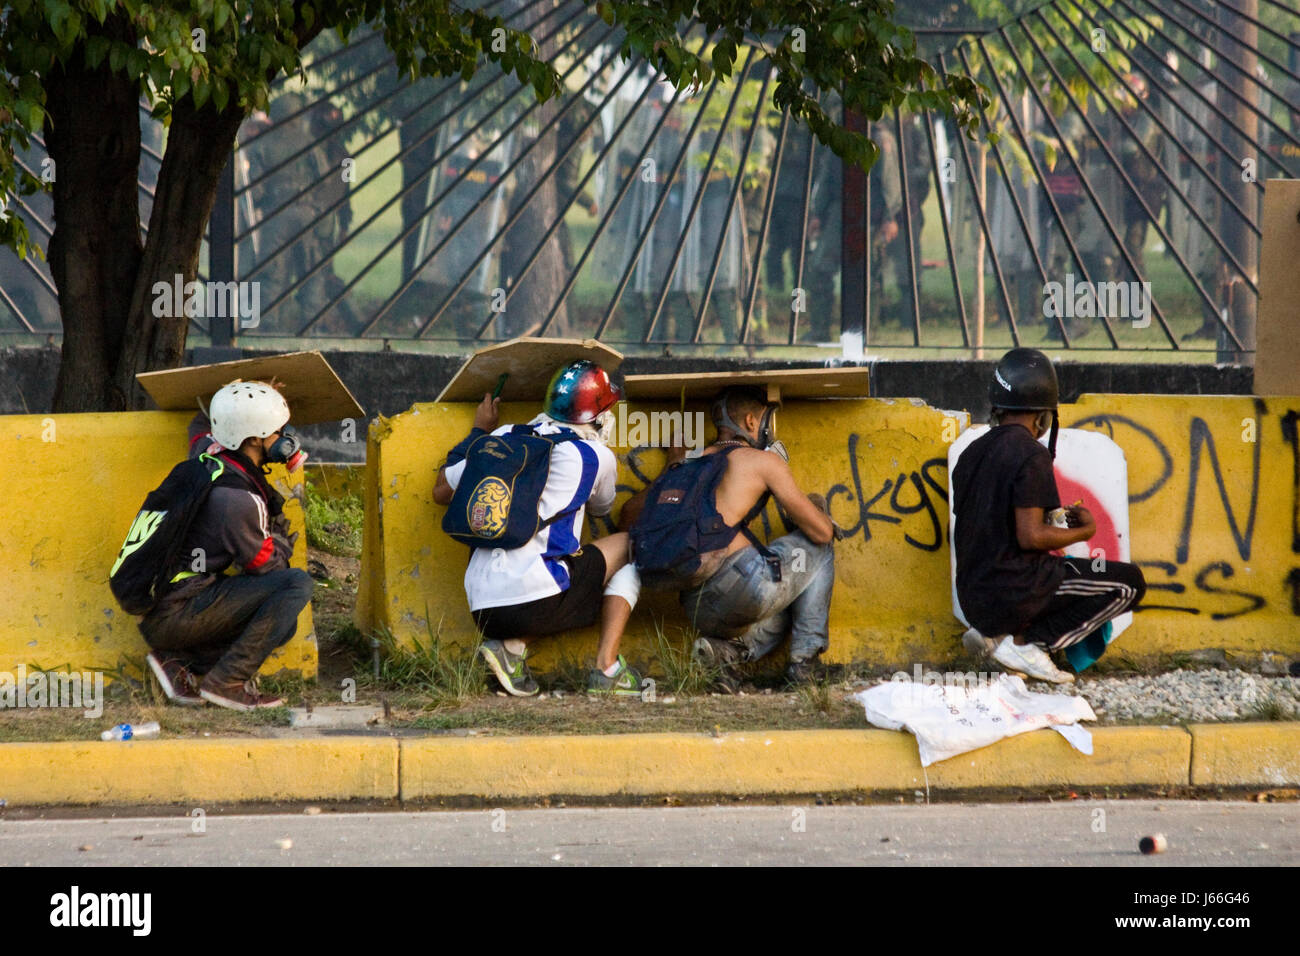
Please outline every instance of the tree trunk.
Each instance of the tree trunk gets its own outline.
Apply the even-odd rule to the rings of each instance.
[[[212,209],[220,175],[229,159],[245,112],[233,104],[220,113],[209,104],[197,111],[188,97],[175,105],[155,192],[148,237],[133,284],[126,329],[108,389],[121,408],[144,408],[145,395],[134,379],[137,372],[178,366],[183,360],[189,319],[184,315],[154,315],[154,284],[164,281],[170,288],[179,274],[186,283],[196,277],[203,231]]]
[[[47,83],[46,147],[54,166],[53,198],[55,226],[47,252],[63,319],[63,347],[54,400],[55,411],[74,412],[124,407],[114,400],[110,383],[126,326],[142,250],[139,227],[137,185],[140,144],[139,99],[136,85],[123,75],[112,75],[105,64],[93,71],[85,69],[79,50],[65,68],[55,67]],[[103,34],[134,43],[130,25],[112,17],[104,23]]]

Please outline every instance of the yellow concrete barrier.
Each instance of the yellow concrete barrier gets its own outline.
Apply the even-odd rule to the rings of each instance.
[[[831,660],[916,661],[946,656],[962,629],[950,613],[946,533],[946,444],[966,421],[916,402],[868,399],[825,402],[787,402],[779,424],[804,489],[826,493],[836,518],[849,534],[836,548],[837,584],[831,615]],[[455,644],[470,645],[478,639],[461,584],[468,550],[441,532],[443,510],[431,501],[436,470],[448,450],[470,430],[473,406],[418,404],[408,412],[371,425],[367,456],[366,533],[357,621],[362,628],[387,627],[401,640],[427,640],[430,632]],[[678,640],[686,619],[674,595],[644,593],[627,633],[629,656],[646,660],[655,652],[654,621],[664,621],[670,638]],[[620,450],[619,504],[654,478],[663,465],[659,449]],[[584,660],[594,652],[595,630],[538,644],[536,660],[541,668],[565,655]],[[520,403],[501,407],[501,421],[528,421],[538,409]],[[754,524],[759,534],[784,533],[774,505]],[[666,411],[670,406],[637,404],[637,410]],[[612,528],[607,520],[596,522],[602,535]]]
[[[291,800],[392,799],[398,794],[398,741],[384,738],[335,737],[306,740],[235,739],[96,742],[15,743],[0,745],[0,794],[11,806],[73,804],[190,804],[201,807],[222,803]]]
[[[1116,647],[1135,659],[1210,647],[1250,656],[1264,650],[1300,653],[1300,458],[1295,433],[1300,398],[1088,395],[1061,410],[1064,425],[1105,431],[1123,448],[1129,461],[1132,553],[1150,583],[1146,606]],[[829,402],[787,402],[779,423],[801,486],[827,495],[834,516],[849,536],[837,545],[830,661],[858,660],[910,670],[916,662],[943,662],[958,653],[960,626],[950,611],[946,448],[967,420],[912,401],[872,399]],[[364,629],[387,627],[402,641],[435,635],[465,646],[477,640],[461,584],[467,551],[440,532],[442,511],[431,499],[437,464],[471,426],[473,406],[423,404],[371,426],[366,469],[366,529],[356,621]],[[677,641],[686,619],[672,595],[644,594],[628,630],[628,656],[646,662],[654,655],[656,621]],[[620,450],[620,503],[658,474],[663,458],[656,449]],[[535,660],[542,670],[565,656],[582,661],[594,655],[595,631],[538,643]],[[531,405],[504,405],[501,421],[527,421],[538,410]],[[757,530],[781,529],[773,507]],[[669,406],[637,403],[636,410],[669,411]]]
[[[7,490],[0,528],[0,670],[13,672],[18,664],[53,669],[67,665],[76,670],[113,670],[127,660],[142,661],[147,649],[132,616],[120,611],[107,585],[108,572],[144,498],[186,454],[186,428],[193,415],[179,412],[134,412],[130,413],[0,416],[0,479]],[[266,662],[264,674],[286,669],[314,677],[318,661],[310,606],[301,613],[297,635]],[[294,531],[304,531],[301,472],[290,483],[282,467],[274,466],[270,481],[286,498],[285,512]],[[291,564],[306,569],[306,533],[300,535]]]
[[[1062,409],[1062,425],[1100,430],[1122,446],[1128,462],[1132,559],[1141,565],[1149,585],[1143,610],[1136,615],[1133,628],[1119,639],[1126,651],[1139,656],[1220,647],[1246,656],[1268,649],[1292,654],[1300,652],[1300,452],[1296,431],[1300,398],[1090,395]]]
[[[1280,787],[1300,785],[1300,723],[1291,722],[1193,725],[1188,728],[1192,737],[1191,783],[1198,786],[1257,786]]]
[[[1105,728],[1094,731],[1095,756],[1080,755],[1053,731],[1032,732],[922,769],[912,735],[882,730],[737,732],[717,736],[674,733],[459,739],[407,739],[402,742],[402,800],[468,797],[490,799],[553,796],[626,796],[736,794],[755,795],[853,791],[866,792],[924,789],[996,789],[1068,786],[1186,786],[1191,738],[1181,728]]]

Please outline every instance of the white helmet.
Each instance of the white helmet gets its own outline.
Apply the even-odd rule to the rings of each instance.
[[[209,418],[213,439],[226,449],[237,450],[249,437],[264,438],[281,430],[290,419],[290,410],[283,396],[271,386],[261,382],[245,382],[237,380],[222,387],[213,397],[209,406]]]

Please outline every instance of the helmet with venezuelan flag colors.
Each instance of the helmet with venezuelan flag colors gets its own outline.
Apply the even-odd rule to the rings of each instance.
[[[545,414],[556,421],[571,424],[587,424],[595,421],[600,415],[622,399],[622,390],[612,382],[607,372],[594,362],[584,359],[572,362],[558,369],[548,385],[544,408]]]

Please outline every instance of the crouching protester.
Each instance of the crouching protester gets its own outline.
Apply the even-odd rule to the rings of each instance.
[[[690,623],[701,633],[691,649],[694,657],[719,670],[721,687],[729,692],[738,689],[737,665],[765,657],[789,638],[788,681],[799,684],[813,677],[818,656],[829,646],[828,623],[834,576],[833,540],[837,532],[821,496],[802,493],[794,477],[783,445],[774,438],[775,407],[757,387],[730,387],[712,402],[712,420],[718,432],[715,441],[696,453],[671,455],[667,468],[627,509],[640,509],[631,522],[632,555],[647,588],[676,588]],[[764,545],[748,528],[765,507],[772,497],[796,530]]]
[[[241,711],[280,706],[284,701],[258,691],[254,676],[273,651],[293,638],[300,612],[312,598],[313,582],[305,571],[288,567],[297,533],[290,535],[281,497],[267,482],[268,463],[283,463],[294,471],[306,457],[289,420],[291,411],[281,393],[266,383],[235,381],[214,394],[206,416],[198,413],[189,427],[190,455],[145,502],[109,579],[115,593],[128,611],[142,608],[129,594],[154,572],[145,565],[155,561],[160,568],[139,627],[150,649],[146,660],[170,702],[183,705],[213,704]]]
[[[483,637],[478,651],[503,689],[513,696],[533,696],[540,690],[525,661],[530,644],[544,637],[601,623],[595,668],[588,673],[587,693],[639,697],[642,677],[617,653],[622,635],[641,588],[636,570],[628,561],[628,535],[621,532],[581,545],[584,515],[608,515],[615,501],[617,461],[605,437],[614,420],[610,409],[622,396],[602,367],[583,359],[558,369],[548,387],[543,412],[524,425],[497,425],[499,400],[487,394],[477,409],[471,433],[451,451],[439,471],[433,498],[448,509],[442,524],[445,532],[472,548],[464,579],[470,610]]]
[[[1058,420],[1058,382],[1050,359],[1038,350],[1017,347],[1001,357],[990,383],[991,428],[962,452],[952,473],[957,595],[970,627],[962,641],[971,653],[987,653],[1009,670],[1054,683],[1071,683],[1075,676],[1058,668],[1047,652],[1062,650],[1077,671],[1099,658],[1106,647],[1110,620],[1138,605],[1145,593],[1144,575],[1135,564],[1108,560],[1097,570],[1090,559],[1058,556],[1052,552],[1091,538],[1098,530],[1090,511],[1077,505],[1062,510],[1053,468]],[[1037,441],[1051,429],[1048,448]]]

